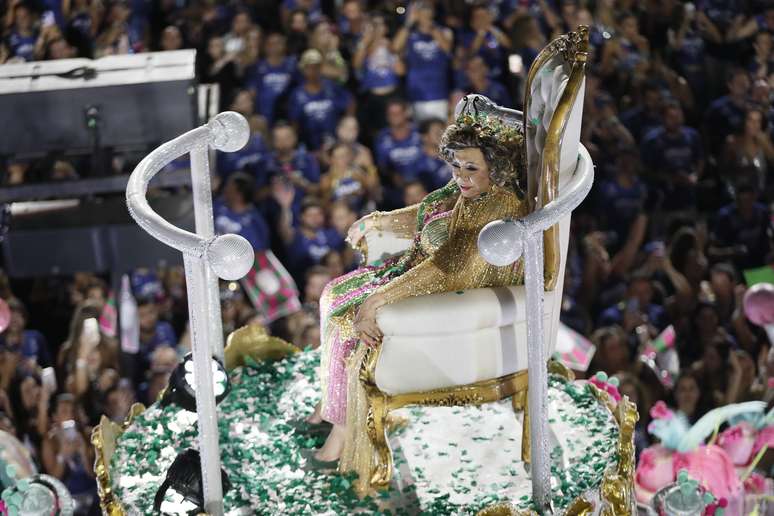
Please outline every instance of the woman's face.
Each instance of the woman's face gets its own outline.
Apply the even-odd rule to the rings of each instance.
[[[697,284],[704,278],[707,268],[707,260],[703,253],[699,250],[692,250],[688,252],[686,259],[683,272],[691,284]]]
[[[22,313],[17,310],[12,310],[8,328],[13,332],[19,332],[23,331],[26,326],[26,322],[24,317]]]
[[[346,235],[349,228],[356,222],[357,218],[356,214],[351,210],[345,206],[339,205],[335,205],[331,213],[331,223],[338,233],[342,235]]]
[[[617,335],[610,335],[604,342],[604,353],[605,361],[609,366],[607,373],[614,374],[627,368],[629,355],[626,343],[621,340]]]
[[[266,41],[266,51],[267,55],[274,56],[280,56],[284,55],[285,51],[285,40],[283,35],[277,34],[271,34]]]
[[[713,346],[708,346],[705,350],[703,356],[704,367],[708,372],[713,373],[720,372],[723,368],[723,360],[720,354],[717,349]]]
[[[325,220],[325,215],[321,207],[312,206],[305,209],[301,215],[301,225],[307,229],[315,231],[323,227]]]
[[[624,19],[621,24],[621,31],[624,36],[628,38],[631,38],[637,35],[638,33],[637,21],[635,17],[631,16]]]
[[[22,382],[20,388],[21,403],[27,411],[32,411],[37,405],[40,394],[40,387],[33,377],[26,377]]]
[[[761,132],[762,122],[762,117],[760,111],[750,111],[747,115],[745,121],[745,132],[749,135],[756,135]]]
[[[340,145],[335,148],[331,154],[331,168],[334,168],[338,170],[342,170],[346,169],[349,165],[351,161],[352,156],[350,150],[346,146]]]
[[[696,314],[695,323],[702,333],[705,333],[709,335],[714,335],[718,325],[718,315],[713,308],[705,306]]]
[[[52,416],[53,422],[55,424],[60,424],[68,420],[75,420],[75,409],[74,405],[72,401],[59,401]]]
[[[208,53],[210,57],[214,60],[220,59],[224,54],[224,46],[223,39],[219,37],[214,37],[209,40],[208,47]]]
[[[380,16],[375,16],[371,21],[373,28],[375,36],[382,37],[386,36],[387,32],[387,26],[384,18]]]
[[[700,394],[699,387],[696,382],[692,377],[685,377],[679,381],[675,388],[675,397],[678,409],[687,415],[693,415],[699,400]]]
[[[295,12],[291,19],[290,25],[290,29],[295,32],[305,32],[307,29],[307,20],[306,15],[302,12]]]
[[[341,276],[344,272],[344,265],[342,257],[340,253],[334,252],[330,252],[325,258],[324,264],[331,272],[334,277]]]
[[[359,129],[357,121],[354,117],[348,116],[341,120],[337,129],[337,137],[342,141],[346,143],[352,143],[356,141],[358,135]]]
[[[257,54],[261,46],[262,40],[262,34],[259,28],[253,28],[248,31],[247,37],[247,44],[249,48]]]
[[[620,385],[619,391],[621,395],[628,397],[630,401],[636,405],[639,405],[639,399],[638,392],[635,385],[628,380]]]
[[[476,147],[469,147],[454,151],[454,158],[452,162],[452,170],[454,179],[461,191],[462,196],[466,198],[475,198],[479,196],[483,193],[488,192],[491,186],[490,172],[489,167],[480,149]]]

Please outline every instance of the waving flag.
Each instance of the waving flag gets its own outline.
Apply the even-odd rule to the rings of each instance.
[[[596,350],[596,347],[589,340],[579,333],[560,322],[557,336],[555,357],[563,364],[567,367],[576,371],[585,372],[588,368]]]
[[[263,318],[266,325],[280,318],[299,311],[301,307],[298,290],[291,276],[276,257],[269,249],[262,251],[256,251],[254,265],[245,277],[241,281],[250,301]]]

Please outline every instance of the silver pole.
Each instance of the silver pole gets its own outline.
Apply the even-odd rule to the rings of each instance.
[[[237,113],[227,112],[216,116],[205,126],[190,131],[152,151],[134,170],[127,184],[127,203],[130,213],[139,225],[154,237],[183,253],[186,276],[193,355],[197,412],[205,510],[213,516],[224,516],[217,419],[212,370],[212,356],[223,358],[223,344],[218,279],[237,280],[246,274],[254,262],[254,252],[251,245],[243,238],[232,234],[215,237],[208,157],[208,146],[226,152],[233,152],[243,147],[249,139],[249,129],[246,119]],[[167,164],[186,153],[190,153],[196,234],[175,227],[152,210],[145,197],[150,180]]]
[[[219,301],[213,304],[213,295],[218,296],[218,280],[203,259],[184,256],[189,304],[189,322],[192,335],[196,402],[204,500],[204,509],[213,516],[222,516],[224,512],[216,405],[212,381],[212,354],[223,353],[223,348],[220,309]],[[214,238],[214,224],[208,154],[206,141],[191,149],[190,156],[192,179],[192,192],[196,234],[205,239]],[[202,312],[201,307],[207,307]]]
[[[533,500],[541,512],[547,509],[550,501],[550,457],[548,447],[547,406],[547,362],[543,324],[544,281],[543,272],[543,232],[527,234],[525,245],[525,278],[527,311],[528,381],[528,398],[530,419],[532,491]]]
[[[206,304],[208,293],[205,287],[208,266],[204,260],[184,255],[184,260],[187,282],[187,288],[189,303],[189,317],[193,351],[195,393],[199,435],[199,448],[200,452],[205,509],[211,516],[223,516],[224,513],[216,406],[211,366],[212,362],[211,348],[208,344],[208,316],[198,309]]]

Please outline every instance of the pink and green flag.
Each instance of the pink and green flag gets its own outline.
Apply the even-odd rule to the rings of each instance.
[[[256,251],[254,265],[241,282],[251,302],[267,324],[298,311],[301,307],[298,290],[291,276],[274,254],[269,250]]]
[[[649,343],[645,350],[645,354],[653,353],[657,354],[673,348],[674,346],[676,335],[674,327],[669,325],[654,339]]]
[[[99,326],[102,333],[108,336],[113,337],[117,336],[118,316],[116,298],[114,292],[111,291],[99,317]]]
[[[596,348],[591,341],[579,333],[560,322],[557,336],[555,357],[568,368],[576,371],[585,372],[588,368],[596,350]]]

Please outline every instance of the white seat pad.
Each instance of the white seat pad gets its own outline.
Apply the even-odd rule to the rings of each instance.
[[[382,342],[382,348],[375,372],[376,384],[381,391],[392,395],[431,390],[492,379],[518,371],[527,369],[527,346],[526,321],[522,318],[515,323],[466,331],[429,333],[425,335],[386,335]],[[549,357],[553,343],[550,332],[544,332]],[[544,328],[550,328],[552,314],[546,313],[544,320]]]

